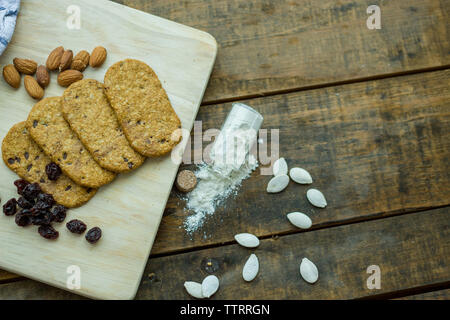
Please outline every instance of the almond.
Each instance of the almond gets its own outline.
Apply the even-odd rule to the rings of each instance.
[[[71,50],[65,50],[61,58],[61,61],[59,66],[59,70],[60,72],[68,69],[71,65],[73,57],[73,51]]]
[[[14,65],[10,64],[11,65],[6,65],[3,69],[3,76],[5,80],[11,87],[15,88],[19,88],[21,80],[21,77]]]
[[[36,78],[39,85],[43,88],[47,87],[49,85],[50,81],[50,76],[48,71],[46,67],[42,65],[40,65],[37,69],[36,74]]]
[[[87,65],[81,60],[73,60],[71,65],[70,69],[77,70],[81,72],[82,72],[86,69]]]
[[[29,95],[33,98],[39,100],[44,96],[44,90],[32,76],[27,75],[26,77],[25,75],[24,82],[25,88]]]
[[[99,67],[103,64],[106,59],[107,55],[107,52],[105,48],[100,46],[97,46],[93,51],[90,57],[90,59],[89,63],[91,67],[95,68]]]
[[[55,48],[49,55],[47,59],[46,64],[47,68],[52,71],[58,69],[60,65],[62,56],[64,53],[64,49],[61,45],[60,47]]]
[[[83,75],[80,71],[76,70],[67,70],[62,72],[58,75],[58,76],[57,80],[59,85],[64,87],[68,87],[69,86],[73,83],[83,79]]]
[[[83,62],[86,66],[89,65],[90,55],[86,50],[81,50],[83,51],[78,52],[76,56],[75,56],[73,60],[79,60]]]
[[[17,70],[18,71],[23,74],[32,75],[36,72],[37,67],[37,63],[35,61],[28,59],[14,58],[13,61],[14,65]]]

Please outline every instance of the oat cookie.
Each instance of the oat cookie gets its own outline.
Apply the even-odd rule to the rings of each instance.
[[[97,188],[112,181],[116,177],[114,173],[104,169],[97,163],[72,130],[62,116],[62,97],[50,97],[42,100],[35,105],[30,112],[27,122],[27,127],[30,134],[33,139],[54,162],[59,165],[63,172],[78,184],[86,187]]]
[[[117,116],[125,134],[134,149],[143,155],[151,157],[160,156],[169,152],[181,139],[181,135],[177,129],[181,128],[181,122],[172,107],[167,95],[154,71],[145,63],[137,60],[127,59],[111,66],[107,71],[104,79],[107,96]]]
[[[96,161],[105,169],[116,172],[126,172],[138,167],[144,162],[145,158],[133,149],[124,135],[113,109],[112,109],[104,92],[104,87],[102,83],[92,79],[85,79],[77,82],[71,85],[64,93],[62,99],[62,112],[64,117],[83,144],[88,150]]]
[[[46,165],[52,161],[32,139],[27,130],[25,122],[20,122],[12,127],[4,139],[2,145],[2,156],[5,163],[8,167],[22,178],[31,183],[39,183],[42,190],[46,193],[52,194],[57,203],[70,208],[77,207],[85,203],[93,197],[97,190],[82,187],[63,174],[55,181],[50,181],[45,172]]]

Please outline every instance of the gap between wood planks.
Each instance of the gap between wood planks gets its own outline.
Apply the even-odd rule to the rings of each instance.
[[[258,98],[267,97],[286,94],[298,92],[318,89],[331,87],[343,85],[352,84],[398,77],[417,74],[422,73],[426,73],[445,70],[450,69],[450,65],[441,65],[443,66],[432,67],[420,69],[410,70],[392,73],[383,74],[360,78],[339,81],[319,84],[315,85],[308,86],[304,86],[282,90],[270,91],[265,92],[256,94],[251,94],[222,99],[213,100],[205,102],[202,102],[200,106],[208,106],[213,105],[233,102]]]

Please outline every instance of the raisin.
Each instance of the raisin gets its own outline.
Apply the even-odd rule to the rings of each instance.
[[[57,205],[53,208],[52,213],[51,220],[55,222],[61,223],[62,222],[65,220],[67,211],[67,208],[61,205]]]
[[[54,229],[51,225],[41,225],[38,229],[39,234],[43,237],[47,239],[53,240],[58,238],[59,234],[59,232]]]
[[[38,183],[33,183],[25,186],[25,187],[22,194],[27,200],[32,201],[36,198],[41,191],[40,187]]]
[[[26,213],[23,212],[26,210],[24,210],[15,215],[15,223],[19,226],[23,227],[27,226],[31,224],[31,216]]]
[[[48,164],[47,164],[45,169],[49,180],[54,181],[55,181],[59,178],[62,173],[61,169],[60,168],[56,163],[52,162]]]
[[[84,233],[87,227],[85,223],[79,220],[75,219],[70,221],[65,225],[70,232],[80,234]]]
[[[3,211],[6,216],[11,216],[15,214],[17,210],[17,202],[15,198],[13,198],[9,200],[3,205]]]
[[[33,128],[36,128],[38,124],[38,122],[39,121],[35,120],[33,122]]]
[[[102,232],[100,228],[98,227],[94,227],[88,231],[85,237],[88,242],[92,244],[96,243],[101,237],[102,236]]]
[[[23,179],[19,179],[19,180],[14,181],[14,184],[17,188],[17,193],[22,196],[24,188],[30,183]]]
[[[36,211],[42,211],[52,208],[50,207],[52,206],[47,203],[43,201],[39,200],[40,201],[37,201],[33,207]]]
[[[31,209],[34,205],[34,201],[30,201],[24,198],[25,197],[20,197],[17,202],[20,208],[21,207],[23,209]]]
[[[50,194],[45,193],[41,193],[37,196],[37,200],[40,201],[44,202],[44,203],[48,204],[49,207],[53,206],[55,203],[55,201],[52,195]]]
[[[8,161],[9,164],[14,164],[15,160],[13,158],[9,158]]]
[[[35,211],[35,209],[31,209],[34,211],[32,211],[33,215],[31,219],[33,225],[47,225],[51,223],[51,213],[48,211]]]

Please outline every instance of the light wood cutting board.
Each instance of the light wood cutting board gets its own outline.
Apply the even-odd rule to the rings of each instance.
[[[147,260],[178,168],[169,156],[156,159],[148,159],[144,165],[133,173],[121,175],[111,184],[100,189],[97,195],[87,204],[80,208],[69,210],[66,222],[74,217],[85,221],[88,227],[101,226],[104,237],[95,245],[91,245],[81,236],[69,233],[64,224],[54,224],[61,236],[54,242],[40,237],[35,226],[21,228],[15,225],[14,218],[0,214],[0,268],[65,289],[69,275],[67,267],[78,266],[81,272],[81,288],[73,292],[89,297],[111,299],[132,299],[135,295]],[[181,120],[183,128],[191,130],[215,60],[217,45],[215,39],[207,33],[120,5],[104,0],[32,0],[23,0],[21,10],[13,40],[0,59],[0,67],[11,63],[14,57],[30,58],[44,65],[50,51],[60,45],[75,52],[84,49],[90,51],[99,44],[108,49],[108,57],[104,65],[99,69],[88,68],[84,73],[86,78],[93,78],[102,81],[106,70],[113,63],[128,57],[145,61],[155,70],[168,94],[174,108]],[[35,102],[25,92],[22,76],[22,86],[16,91],[0,80],[0,137],[1,141],[13,124],[25,120],[29,111]],[[17,196],[13,182],[17,177],[2,161],[0,165],[0,195],[3,205],[7,199]],[[80,8],[81,26],[80,30],[67,28],[68,14],[66,10],[74,4]],[[52,73],[51,85],[46,89],[46,97],[62,95],[63,89],[56,84],[56,74]]]

